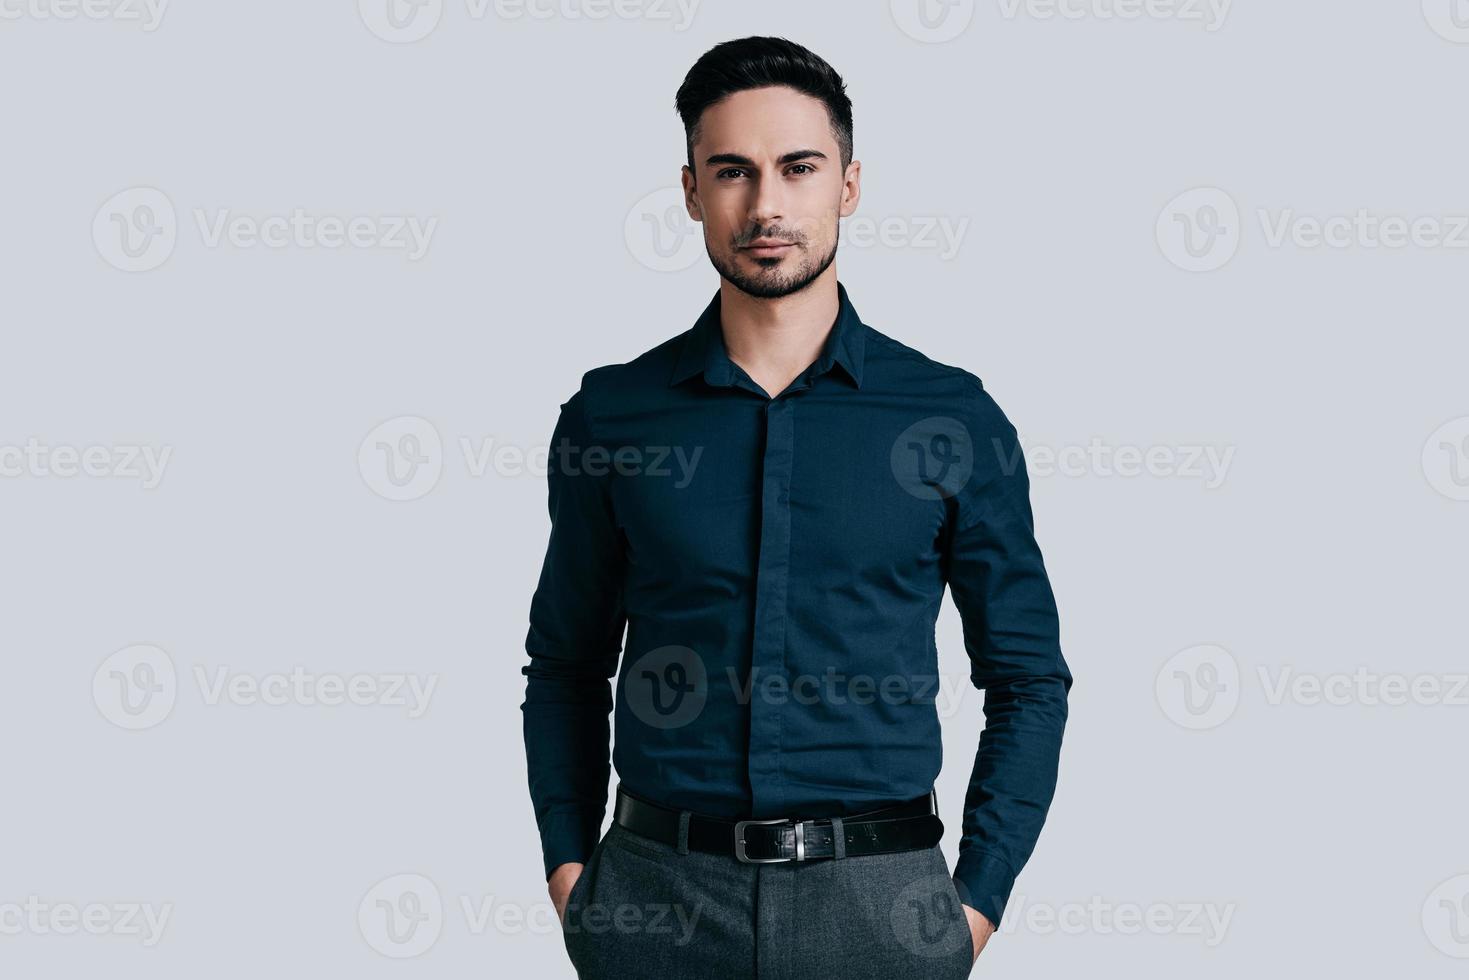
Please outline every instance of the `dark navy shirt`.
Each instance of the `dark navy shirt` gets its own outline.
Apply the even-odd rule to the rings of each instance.
[[[947,585],[961,616],[972,684],[984,692],[985,723],[962,812],[963,837],[954,876],[967,900],[995,923],[1037,839],[1054,791],[1071,676],[1059,646],[1056,606],[1033,530],[1026,470],[1014,428],[973,373],[932,360],[863,323],[839,282],[839,312],[818,359],[773,399],[729,358],[723,340],[718,292],[691,329],[623,364],[591,369],[561,409],[548,456],[551,536],[531,608],[523,722],[530,785],[547,873],[565,861],[586,862],[600,836],[609,779],[609,723],[616,677],[614,768],[627,790],[670,806],[722,817],[842,816],[927,794],[940,770],[939,676],[934,626]]]

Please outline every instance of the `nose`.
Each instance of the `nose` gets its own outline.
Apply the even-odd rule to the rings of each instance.
[[[783,190],[778,179],[761,178],[755,186],[754,195],[747,218],[748,223],[756,227],[762,232],[784,217]]]

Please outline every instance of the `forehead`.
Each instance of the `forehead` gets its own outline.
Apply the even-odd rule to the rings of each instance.
[[[795,149],[808,148],[821,150],[834,160],[837,156],[837,146],[825,104],[818,99],[784,86],[745,90],[734,93],[704,111],[701,117],[695,151],[696,160],[714,153],[736,153],[756,159],[776,156]]]

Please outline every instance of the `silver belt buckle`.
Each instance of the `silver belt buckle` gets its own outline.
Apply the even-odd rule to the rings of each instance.
[[[745,827],[749,825],[770,825],[791,823],[790,818],[772,818],[774,819],[741,820],[736,822],[734,832],[735,838],[734,845],[736,858],[743,863],[778,863],[805,860],[804,835],[804,826],[802,821],[794,821],[796,852],[794,857],[779,856],[775,857],[753,858],[748,856],[746,850],[746,841],[744,835]]]

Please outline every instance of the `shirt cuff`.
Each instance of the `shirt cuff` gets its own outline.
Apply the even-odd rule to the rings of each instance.
[[[545,873],[548,880],[555,868],[566,862],[587,863],[601,835],[601,815],[572,813],[549,813],[539,826],[542,845]]]
[[[992,853],[975,849],[961,850],[953,875],[957,892],[962,903],[976,909],[997,929],[1014,883],[1015,875],[1004,860]]]

